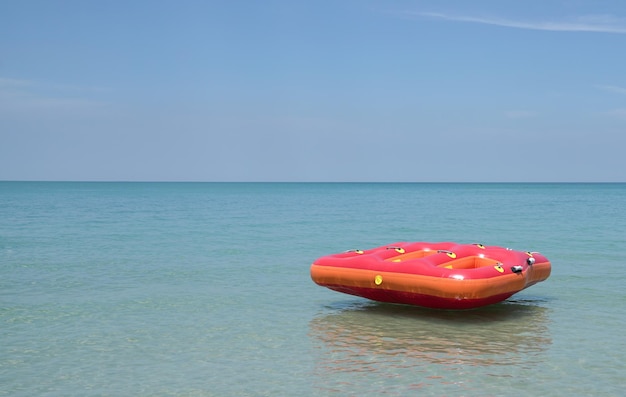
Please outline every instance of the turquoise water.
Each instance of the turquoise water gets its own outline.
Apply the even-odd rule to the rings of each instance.
[[[621,396],[626,385],[626,184],[384,184],[160,183],[40,183],[0,182],[0,396],[274,396],[283,395],[328,396],[428,395],[439,396],[566,395]],[[487,244],[543,252],[554,264],[551,277],[500,304],[467,312],[445,312],[371,302],[318,287],[309,279],[309,265],[319,256],[356,248],[369,248],[399,241],[450,241]]]

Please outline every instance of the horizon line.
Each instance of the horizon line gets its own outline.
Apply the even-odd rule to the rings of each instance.
[[[199,183],[219,183],[242,184],[250,184],[254,183],[265,184],[275,183],[278,184],[464,184],[462,183],[471,184],[624,184],[626,181],[590,181],[586,180],[574,181],[474,181],[462,181],[458,180],[452,181],[379,181],[375,180],[371,181],[327,181],[323,180],[315,181],[300,181],[280,180],[276,181],[266,180],[212,180],[131,180],[65,180],[13,179],[0,179],[0,183]]]

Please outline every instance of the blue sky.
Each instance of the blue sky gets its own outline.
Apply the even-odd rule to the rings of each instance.
[[[454,1],[436,0],[394,1],[341,0],[327,1],[110,1],[1,0],[0,5],[0,180],[230,181],[626,181],[626,2],[619,0]]]

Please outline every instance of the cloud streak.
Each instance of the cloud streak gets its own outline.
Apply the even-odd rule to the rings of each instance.
[[[609,15],[590,15],[566,18],[558,20],[532,20],[510,19],[498,17],[485,16],[460,15],[432,12],[407,12],[406,15],[417,17],[450,21],[482,24],[521,29],[566,32],[592,32],[603,33],[626,34],[626,18],[619,18]]]
[[[609,85],[595,85],[596,88],[606,91],[626,95],[626,88],[617,86]]]
[[[9,117],[26,117],[31,118],[35,116],[91,115],[101,111],[105,104],[99,100],[90,98],[90,93],[96,93],[104,90],[96,88],[44,83],[40,83],[30,80],[25,80],[0,77],[0,116]]]
[[[609,116],[623,120],[626,120],[626,108],[619,108],[617,109],[613,109],[603,113]]]
[[[0,77],[0,91],[15,90],[28,90],[68,92],[104,93],[112,91],[111,89],[95,86],[84,86],[64,84],[35,82],[37,81]]]
[[[0,90],[4,90],[11,89],[28,87],[33,85],[33,82],[26,80],[14,79],[8,78],[4,78],[0,77]]]
[[[504,113],[507,118],[512,119],[524,119],[533,118],[538,116],[538,113],[533,111],[519,110],[509,110]]]

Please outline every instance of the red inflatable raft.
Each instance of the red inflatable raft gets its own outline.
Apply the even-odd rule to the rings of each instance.
[[[551,265],[547,258],[537,252],[522,252],[500,247],[469,244],[414,242],[400,242],[391,245],[365,250],[354,250],[319,258],[311,265],[311,277],[315,283],[333,290],[378,301],[414,305],[442,309],[470,309],[499,302],[524,289],[548,278],[551,271]]]

